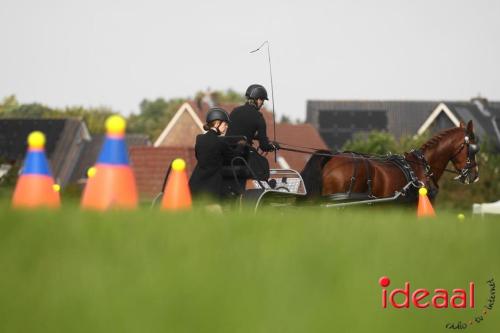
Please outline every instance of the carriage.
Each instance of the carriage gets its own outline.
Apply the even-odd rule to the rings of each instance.
[[[471,184],[479,180],[479,171],[475,157],[479,150],[471,121],[466,125],[461,123],[459,127],[447,129],[437,134],[419,148],[403,154],[391,154],[380,156],[369,155],[353,152],[301,151],[312,155],[301,174],[294,170],[273,170],[268,173],[257,171],[259,164],[251,161],[261,159],[267,163],[266,159],[255,153],[240,164],[249,172],[248,178],[252,180],[253,185],[240,192],[242,201],[252,203],[256,210],[265,205],[279,206],[292,204],[298,200],[316,198],[321,207],[341,207],[389,202],[406,202],[414,205],[418,200],[419,188],[427,187],[431,201],[436,197],[439,188],[438,181],[445,171],[456,175],[454,179],[464,184]],[[297,148],[281,148],[299,152]],[[450,161],[454,169],[446,168]]]
[[[223,168],[223,177],[227,187],[232,188],[228,191],[237,195],[238,207],[249,206],[255,211],[265,206],[276,207],[284,207],[295,206],[298,201],[305,202],[307,194],[306,185],[302,176],[298,171],[291,169],[270,169],[266,158],[260,155],[257,150],[249,146],[245,158],[241,156],[233,157]],[[323,197],[319,203],[321,207],[331,208],[336,207],[344,207],[358,205],[368,205],[399,200],[412,201],[411,194],[424,185],[413,173],[408,163],[404,163],[404,157],[400,155],[372,156],[348,152],[354,160],[358,158],[367,158],[383,160],[398,166],[405,175],[407,182],[400,190],[396,190],[393,195],[380,198],[375,196],[371,193],[357,193],[352,191],[352,186],[346,191]],[[356,180],[357,167],[352,171],[351,184]],[[239,137],[229,137],[225,140],[239,140]],[[325,152],[316,152],[317,156],[325,155]],[[338,153],[326,153],[326,156],[334,156]],[[235,189],[234,183],[241,187]]]
[[[255,212],[260,208],[267,206],[274,207],[285,207],[294,206],[300,201],[306,198],[307,192],[306,186],[301,174],[297,171],[292,169],[269,169],[268,176],[264,178],[251,166],[251,161],[241,159],[242,164],[235,166],[233,162],[232,165],[226,167],[223,173],[225,181],[229,183],[233,183],[238,179],[245,181],[245,189],[239,192],[238,203],[240,207],[247,206],[252,208]],[[391,196],[379,198],[367,193],[356,193],[351,191],[341,192],[322,198],[320,206],[325,208],[344,207],[358,205],[371,205],[377,203],[389,202],[408,198],[412,189],[417,189],[425,185],[414,177],[409,179],[406,185]],[[386,157],[378,157],[376,158],[396,161],[400,159],[401,155],[390,155]]]
[[[403,155],[391,154],[384,156],[365,155],[353,152],[301,151],[312,155],[302,172],[290,169],[270,169],[267,159],[258,153],[256,149],[247,145],[245,151],[230,158],[224,162],[222,173],[224,186],[240,207],[247,206],[252,207],[255,211],[264,206],[280,207],[293,205],[298,201],[305,201],[315,196],[320,199],[319,204],[323,207],[341,207],[389,202],[394,201],[415,203],[418,197],[418,190],[422,187],[430,188],[431,201],[437,193],[439,177],[446,171],[456,174],[454,179],[466,184],[476,182],[479,178],[479,170],[474,157],[480,149],[476,142],[471,120],[466,127],[462,123],[460,127],[443,131],[432,138],[421,147]],[[236,146],[241,142],[247,140],[243,137],[225,137],[229,144]],[[449,162],[453,164],[454,170],[446,169]],[[297,149],[283,147],[281,148],[299,152]],[[323,184],[327,184],[328,188],[322,188]]]
[[[267,205],[276,206],[289,206],[295,203],[298,198],[305,197],[307,193],[304,181],[298,171],[291,169],[271,169],[267,160],[264,156],[260,155],[256,148],[249,146],[245,146],[244,152],[225,161],[222,172],[223,178],[223,185],[226,189],[226,193],[231,193],[240,208],[245,206],[250,207],[256,212],[260,207]],[[246,137],[225,137],[224,139],[230,144],[236,145],[237,142],[246,141]]]

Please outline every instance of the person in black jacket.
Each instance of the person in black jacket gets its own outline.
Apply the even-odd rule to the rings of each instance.
[[[248,87],[245,95],[248,101],[243,105],[236,108],[230,113],[230,121],[227,133],[228,136],[246,136],[248,145],[252,145],[255,138],[259,141],[259,146],[265,153],[279,149],[279,144],[269,141],[266,130],[266,124],[262,113],[259,111],[268,97],[266,89],[262,85],[254,84]]]
[[[195,152],[197,163],[191,176],[189,181],[189,185],[193,196],[202,196],[217,200],[223,198],[224,194],[222,178],[222,168],[224,159],[229,157],[232,153],[231,147],[218,137],[226,132],[229,121],[229,117],[226,111],[221,108],[212,108],[208,112],[204,128],[207,132],[196,137]]]

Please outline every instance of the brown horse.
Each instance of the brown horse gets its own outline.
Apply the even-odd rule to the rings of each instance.
[[[332,153],[328,151],[317,151],[310,159],[301,173],[306,187],[308,198],[334,196],[355,199],[356,197],[377,198],[391,197],[411,182],[415,186],[408,186],[409,193],[403,193],[411,202],[417,199],[417,189],[423,185],[429,189],[431,200],[437,193],[439,180],[446,168],[450,160],[456,170],[451,171],[457,174],[455,179],[465,184],[478,181],[479,172],[475,157],[479,149],[473,129],[473,124],[470,120],[466,127],[461,122],[460,126],[442,131],[429,140],[417,150],[401,155],[375,156],[350,152]]]

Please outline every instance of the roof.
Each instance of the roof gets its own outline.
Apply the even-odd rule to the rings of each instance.
[[[137,183],[138,191],[141,197],[150,199],[157,195],[161,190],[165,175],[171,162],[177,158],[183,158],[186,162],[188,175],[190,175],[196,163],[194,148],[157,147],[144,147],[134,146],[129,148],[130,161],[135,173]]]
[[[492,107],[488,101],[483,99],[474,99],[469,102],[446,102],[444,103],[449,109],[461,121],[465,123],[472,119],[474,126],[474,131],[478,137],[483,139],[488,138],[500,152],[500,108]]]
[[[374,100],[368,101],[340,101],[336,100],[332,101],[312,100],[307,102],[307,122],[312,123],[315,127],[319,128],[319,111],[335,110],[346,111],[362,111],[367,110],[387,111],[388,122],[387,126],[387,130],[398,137],[404,135],[412,135],[416,133],[420,126],[436,107],[441,102],[429,101],[378,101]]]
[[[479,137],[487,137],[492,138],[498,149],[500,149],[500,102],[492,101],[480,97],[465,101],[376,101],[372,100],[362,101],[324,100],[311,100],[307,102],[307,121],[310,122],[323,133],[323,131],[328,129],[321,127],[319,116],[320,111],[385,111],[387,115],[387,126],[386,130],[398,137],[405,135],[413,135],[422,130],[422,126],[430,124],[428,118],[432,115],[436,116],[435,111],[441,107],[445,113],[451,111],[452,122],[455,119],[465,122],[472,119],[475,126],[475,131]]]
[[[276,123],[276,141],[297,147],[307,147],[317,149],[328,149],[328,147],[315,128],[310,124],[288,124]],[[291,169],[301,171],[304,167],[310,157],[309,154],[294,152],[283,150],[278,150],[278,156],[282,156],[289,165]],[[274,160],[274,153],[272,154],[267,154],[272,168],[283,168],[283,166],[275,163]],[[268,134],[270,139],[273,140],[274,136],[274,131],[272,126],[269,127]]]
[[[203,124],[208,112],[210,108],[208,104],[202,101],[198,103],[192,100],[186,102],[193,108],[193,109],[198,115]],[[243,105],[240,103],[221,103],[215,106],[222,108],[230,113],[237,107]],[[267,108],[262,108],[261,111],[268,126],[273,123],[273,117],[272,112],[266,109]]]
[[[45,151],[48,157],[51,158],[56,148],[56,146],[63,131],[66,123],[66,119],[0,119],[0,156],[9,160],[22,160],[26,154],[27,148],[27,138],[30,133],[37,130],[43,132],[46,137]]]

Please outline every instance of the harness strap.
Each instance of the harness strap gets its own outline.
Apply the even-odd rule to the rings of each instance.
[[[369,160],[365,158],[363,160],[365,167],[367,178],[368,196],[371,197],[373,196],[372,192],[372,188],[371,169],[371,164]]]
[[[355,154],[353,153],[351,153],[354,163],[354,167],[353,174],[351,178],[349,188],[347,192],[348,196],[350,197],[351,194],[355,183],[358,169],[358,159],[357,159]]]
[[[352,157],[354,166],[353,173],[350,181],[349,186],[347,193],[348,197],[351,197],[355,183],[357,179],[359,168],[361,161],[365,167],[368,191],[367,192],[369,197],[373,197],[372,183],[371,166],[370,160],[364,156],[361,156],[354,152],[350,152]]]

